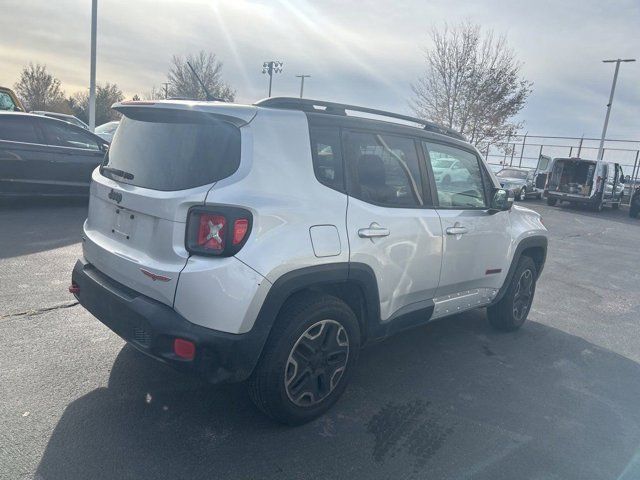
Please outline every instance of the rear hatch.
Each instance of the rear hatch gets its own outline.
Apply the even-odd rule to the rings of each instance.
[[[192,105],[160,103],[146,106],[138,104],[114,106],[124,115],[103,163],[93,174],[88,218],[84,226],[85,238],[83,247],[85,259],[106,275],[138,292],[169,305],[173,305],[179,275],[189,256],[184,244],[187,213],[191,206],[204,203],[207,193],[216,182],[233,174],[240,165],[240,126],[249,122],[254,113],[232,106],[215,108],[210,104],[200,110]]]
[[[598,162],[579,159],[556,159],[548,183],[548,189],[549,193],[559,194],[563,196],[580,197],[590,197],[598,190],[597,179],[600,179],[600,172],[596,172]]]

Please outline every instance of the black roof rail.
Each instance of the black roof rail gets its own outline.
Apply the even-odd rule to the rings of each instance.
[[[346,116],[348,111],[360,112],[402,120],[423,125],[423,129],[429,131],[449,136],[460,140],[467,141],[466,137],[452,128],[447,127],[419,118],[401,114],[365,107],[319,100],[305,99],[290,97],[271,97],[259,101],[254,104],[257,106],[284,109],[300,110],[302,111]]]

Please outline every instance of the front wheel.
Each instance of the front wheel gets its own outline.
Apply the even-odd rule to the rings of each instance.
[[[360,335],[358,322],[352,310],[341,300],[333,296],[316,294],[302,294],[289,301],[279,315],[268,340],[259,363],[249,380],[249,392],[252,400],[260,410],[279,422],[291,425],[303,424],[323,414],[337,401],[346,388],[358,356],[360,347]]]
[[[557,198],[547,197],[547,205],[551,206],[555,206],[557,203]]]
[[[526,187],[522,187],[519,194],[519,200],[521,201],[525,201],[527,197],[526,198],[527,193],[526,191]]]
[[[536,267],[534,262],[529,256],[522,256],[519,261],[513,276],[502,299],[494,305],[487,308],[487,316],[490,323],[494,328],[504,331],[511,331],[519,329],[527,318],[534,296],[537,277]]]

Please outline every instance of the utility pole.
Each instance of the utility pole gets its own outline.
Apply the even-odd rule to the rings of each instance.
[[[164,96],[165,100],[168,99],[168,88],[169,82],[162,82],[162,83],[164,86]]]
[[[269,80],[268,97],[271,97],[272,85],[273,73],[281,73],[283,70],[283,61],[266,61],[263,63],[262,74],[269,74]]]
[[[635,59],[612,59],[608,60],[603,60],[603,63],[616,63],[616,65],[608,104],[601,138],[598,153],[597,160],[602,160],[604,153],[604,144],[606,136],[614,94],[620,65],[621,62],[635,62]]]
[[[300,98],[303,98],[304,84],[304,82],[305,78],[309,78],[312,76],[308,74],[298,74],[300,75],[295,75],[296,77],[301,79],[300,94]]]
[[[95,105],[96,89],[96,53],[97,7],[97,0],[92,0],[91,27],[91,42],[90,65],[90,76],[89,99],[89,123],[90,131],[93,132],[95,128],[95,117],[96,109]]]

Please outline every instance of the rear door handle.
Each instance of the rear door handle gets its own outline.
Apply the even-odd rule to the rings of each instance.
[[[459,235],[466,234],[468,231],[466,227],[458,225],[456,225],[452,227],[449,227],[445,230],[448,235]]]
[[[385,237],[390,235],[390,230],[386,228],[382,227],[377,223],[373,221],[368,228],[362,228],[358,230],[359,237],[364,238]]]

